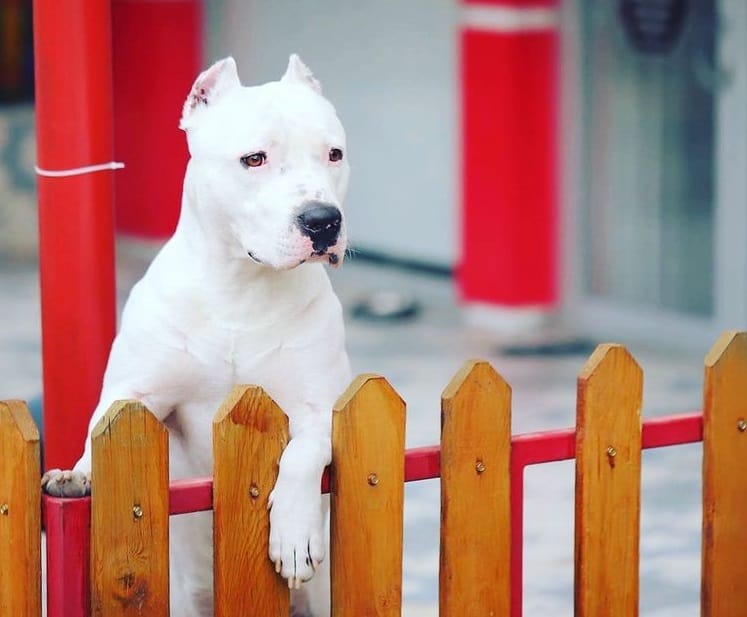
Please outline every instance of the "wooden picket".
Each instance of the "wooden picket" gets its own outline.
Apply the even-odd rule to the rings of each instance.
[[[455,617],[459,615],[508,615],[510,610],[510,553],[511,538],[510,511],[511,389],[487,362],[470,361],[466,363],[446,388],[442,396],[440,575],[439,590],[440,616]]]
[[[41,557],[40,484],[40,453],[39,434],[28,409],[23,402],[16,400],[0,402],[0,503],[0,615],[37,617],[41,615],[41,578],[40,573]]]
[[[631,617],[638,614],[640,491],[641,463],[641,413],[643,380],[641,369],[624,347],[613,345],[600,345],[583,367],[578,379],[576,442],[576,472],[575,591],[576,617]]]
[[[364,375],[356,378],[335,406],[333,420],[333,461],[331,469],[331,580],[332,617],[359,615],[375,617],[397,617],[401,614],[404,481],[405,403],[383,377]]]
[[[92,614],[97,617],[123,617],[130,616],[169,617],[169,520],[168,431],[141,403],[133,401],[119,401],[114,403],[92,432],[93,461],[92,470],[91,567]]]
[[[747,333],[726,332],[706,356],[705,367],[703,444],[703,511],[701,617],[747,617],[747,603],[739,590],[743,588],[747,573],[747,491],[747,367]]]
[[[641,448],[699,441],[701,417],[695,414],[641,422],[643,372],[623,346],[601,345],[578,374],[577,429],[510,438],[511,388],[486,362],[468,361],[442,393],[442,446],[404,454],[405,404],[384,377],[358,376],[335,406],[332,431],[333,462],[330,468],[332,615],[400,617],[402,606],[402,553],[404,481],[409,479],[441,476],[442,504],[439,604],[443,617],[478,614],[521,616],[520,580],[511,568],[521,544],[521,508],[514,489],[525,465],[576,458],[575,614],[579,617],[626,617],[638,615]],[[167,430],[138,402],[116,402],[93,431],[93,490],[91,511],[68,500],[46,499],[51,564],[49,592],[50,617],[89,617],[87,601],[77,598],[88,572],[76,549],[59,536],[69,529],[81,540],[91,513],[90,583],[92,616],[169,615],[168,538],[169,495]],[[236,387],[216,415],[213,425],[214,467],[215,616],[245,614],[289,616],[289,590],[268,559],[269,518],[266,499],[277,478],[279,458],[288,439],[288,419],[260,387]],[[747,460],[747,333],[726,332],[706,357],[702,426],[703,452],[702,617],[747,617],[740,591],[747,572]],[[23,402],[9,401],[0,403],[0,614],[37,617],[41,614],[39,478],[39,435]],[[71,566],[64,572],[59,564],[69,557]],[[210,508],[209,496],[198,509]],[[187,512],[183,504],[171,511]],[[62,580],[73,582],[62,591]]]
[[[289,612],[289,588],[275,572],[268,558],[269,524],[268,497],[277,477],[279,460],[288,438],[288,419],[272,399],[259,387],[239,386],[234,389],[216,415],[213,426],[214,472],[214,563],[215,617],[262,614],[268,617],[287,616]]]

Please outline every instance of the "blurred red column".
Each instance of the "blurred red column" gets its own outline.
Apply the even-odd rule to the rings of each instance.
[[[115,328],[115,293],[113,235],[113,171],[98,171],[66,177],[38,177],[44,402],[45,466],[68,468],[81,456],[89,416],[97,402],[106,361]],[[110,4],[101,0],[34,0],[34,29],[37,155],[39,167],[44,170],[68,170],[112,161],[112,106]]]
[[[173,232],[180,212],[182,182],[188,155],[184,133],[178,129],[182,106],[202,64],[202,3],[198,0],[112,0],[115,152],[117,159],[126,162],[126,168],[116,176],[116,224],[118,231],[139,236],[157,238],[167,237]]]
[[[461,258],[458,279],[461,295],[467,301],[507,307],[551,307],[557,299],[557,242],[558,228],[556,184],[557,180],[556,142],[558,38],[555,0],[515,0],[487,1],[466,2],[463,7],[463,26],[460,39],[462,83],[462,225]]]

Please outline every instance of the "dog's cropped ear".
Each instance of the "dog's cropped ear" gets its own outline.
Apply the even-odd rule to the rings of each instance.
[[[302,61],[297,54],[291,54],[286,71],[280,81],[290,83],[298,83],[307,85],[320,95],[322,91],[320,82],[316,79],[311,71]]]
[[[209,106],[221,97],[226,92],[241,85],[238,75],[236,63],[231,56],[214,63],[211,67],[201,73],[197,78],[184,104],[181,120],[179,127],[184,130],[188,129],[195,115],[201,108]]]

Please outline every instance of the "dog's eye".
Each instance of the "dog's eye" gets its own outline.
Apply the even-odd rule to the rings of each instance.
[[[267,154],[263,151],[262,151],[242,156],[240,159],[241,164],[245,167],[257,167],[261,166],[265,164],[267,160]]]
[[[329,162],[340,162],[343,158],[343,151],[339,148],[332,148],[329,152]]]

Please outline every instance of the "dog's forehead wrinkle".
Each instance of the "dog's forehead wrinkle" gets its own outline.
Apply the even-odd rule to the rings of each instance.
[[[251,145],[268,149],[277,145],[285,158],[291,160],[298,158],[318,158],[328,147],[345,147],[345,135],[336,115],[320,122],[317,115],[309,110],[297,109],[288,110],[275,106],[268,105],[258,108],[259,116],[240,107],[221,110],[216,109],[209,130],[223,134],[226,143],[240,143],[245,149]],[[235,120],[230,123],[223,122],[227,115]]]

